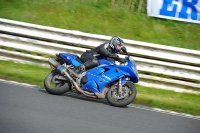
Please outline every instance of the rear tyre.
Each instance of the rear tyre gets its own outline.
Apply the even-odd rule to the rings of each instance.
[[[109,104],[115,106],[120,107],[124,107],[131,103],[132,103],[136,96],[137,92],[135,87],[133,83],[131,82],[126,82],[122,87],[122,94],[119,94],[118,91],[118,84],[113,84],[109,90],[108,91],[106,97]]]
[[[54,70],[50,72],[46,77],[44,81],[44,86],[47,92],[51,94],[57,95],[61,95],[65,93],[71,89],[71,84],[70,82],[66,80],[64,81],[56,80],[56,77],[60,75],[60,73],[56,70]]]

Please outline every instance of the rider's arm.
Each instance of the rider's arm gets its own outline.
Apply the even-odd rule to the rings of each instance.
[[[108,44],[106,43],[99,46],[99,54],[103,56],[103,57],[107,57],[112,58],[116,60],[119,60],[120,59],[118,55],[115,54],[110,52],[107,50]]]

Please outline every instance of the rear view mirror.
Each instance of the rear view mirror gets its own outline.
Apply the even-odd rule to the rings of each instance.
[[[127,53],[127,51],[126,47],[122,47],[121,50],[125,53]]]

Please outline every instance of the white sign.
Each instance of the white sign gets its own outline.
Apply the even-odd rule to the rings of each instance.
[[[151,16],[163,18],[176,20],[190,22],[196,23],[200,23],[200,0],[148,0],[147,7],[148,15]]]

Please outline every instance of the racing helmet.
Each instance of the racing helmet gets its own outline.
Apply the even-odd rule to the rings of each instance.
[[[114,36],[110,39],[109,44],[111,48],[112,48],[115,53],[120,53],[121,49],[119,50],[117,47],[117,45],[119,45],[123,47],[124,46],[124,42],[121,38],[117,36]]]

